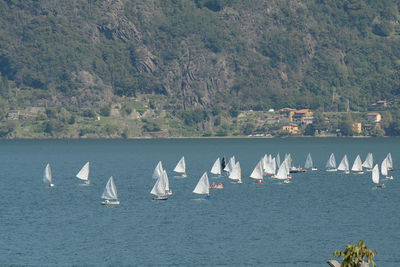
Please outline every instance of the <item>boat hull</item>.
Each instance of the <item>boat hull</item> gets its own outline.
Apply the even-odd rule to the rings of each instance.
[[[118,201],[109,201],[105,200],[107,201],[103,201],[102,200],[101,205],[118,205],[121,203]]]
[[[158,197],[153,197],[152,200],[168,200],[168,197],[166,196],[156,196]]]

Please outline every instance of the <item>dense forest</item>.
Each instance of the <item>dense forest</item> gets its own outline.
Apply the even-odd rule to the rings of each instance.
[[[262,110],[287,106],[316,109],[324,105],[325,109],[344,109],[347,103],[351,110],[364,110],[376,100],[385,99],[397,103],[400,93],[400,31],[399,16],[400,2],[395,0],[307,0],[303,1],[283,0],[254,0],[250,1],[228,0],[74,0],[69,1],[47,0],[0,0],[0,95],[15,109],[20,105],[49,106],[70,105],[80,107],[100,106],[113,100],[115,96],[132,98],[150,95],[160,95],[159,108],[177,110],[210,109],[218,105],[225,109],[235,103],[242,109]]]

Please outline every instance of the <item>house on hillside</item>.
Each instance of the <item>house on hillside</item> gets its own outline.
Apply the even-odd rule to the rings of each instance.
[[[354,124],[353,122],[352,128],[353,132],[359,134],[363,133],[362,132],[362,123],[355,122]]]
[[[302,123],[309,124],[311,124],[313,121],[313,112],[309,109],[299,109],[301,110],[296,110],[294,113],[293,119]]]
[[[9,120],[18,120],[19,118],[19,111],[17,110],[9,110],[6,116],[6,119]]]
[[[386,100],[380,100],[375,103],[371,105],[374,107],[377,108],[385,108],[389,105],[388,104]]]
[[[367,120],[371,122],[380,122],[381,120],[381,114],[379,113],[368,113],[367,116]]]
[[[285,108],[278,110],[280,116],[282,116],[290,121],[293,121],[293,115],[294,115],[296,110],[291,108]]]
[[[289,123],[287,124],[283,126],[282,126],[281,130],[288,133],[293,134],[298,134],[299,132],[299,128],[297,124],[291,123]]]

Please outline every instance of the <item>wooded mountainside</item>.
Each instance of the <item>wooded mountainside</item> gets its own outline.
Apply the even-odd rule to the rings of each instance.
[[[75,0],[68,1],[49,0],[0,0],[0,93],[12,109],[22,106],[54,106],[99,107],[120,97],[143,97],[157,94],[159,100],[156,104],[159,109],[174,110],[212,109],[217,105],[227,110],[233,103],[243,109],[261,110],[285,107],[317,109],[322,106],[344,110],[349,103],[351,110],[366,110],[375,100],[386,99],[396,104],[400,99],[400,31],[399,17],[400,2],[396,0],[252,0]]]

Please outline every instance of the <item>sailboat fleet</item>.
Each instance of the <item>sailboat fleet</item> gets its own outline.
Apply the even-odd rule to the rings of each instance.
[[[280,163],[280,155],[273,156],[265,154],[258,162],[248,178],[254,179],[256,184],[261,184],[265,182],[265,177],[269,176],[273,179],[281,180],[285,183],[290,183],[292,177],[291,172],[293,159],[290,154],[286,154],[283,161]],[[384,179],[394,179],[389,175],[389,171],[393,171],[393,162],[391,154],[389,152],[382,162],[380,170],[378,164],[373,165],[373,154],[369,152],[364,162],[361,161],[360,154],[356,156],[351,170],[355,174],[363,174],[364,169],[372,174],[372,182],[379,188],[385,188],[385,184],[380,184],[381,174]],[[216,176],[211,178],[227,177],[237,184],[243,183],[242,178],[242,170],[239,162],[232,155],[225,167],[225,158],[221,159],[217,158],[211,168],[210,173]],[[153,172],[152,178],[156,180],[149,194],[154,195],[153,200],[167,200],[172,193],[167,172],[164,168],[160,160],[156,166]],[[111,176],[108,181],[101,197],[103,200],[101,205],[119,205],[120,202],[118,198],[117,191],[113,177]],[[219,188],[223,188],[222,184],[210,186],[209,180],[207,172],[204,172],[193,191],[195,194],[205,195],[205,199],[210,199],[210,189]],[[349,163],[347,155],[345,154],[336,169],[336,163],[335,156],[332,152],[326,164],[326,171],[330,172],[341,171],[346,174],[350,173]],[[75,176],[79,179],[85,181],[84,185],[90,185],[89,174],[90,163],[88,161]],[[54,186],[50,164],[48,163],[45,167],[43,178],[44,183],[49,187]],[[183,156],[174,169],[174,172],[182,174],[178,177],[187,177],[185,159]],[[304,173],[308,169],[317,170],[313,163],[310,152],[306,158],[304,166]]]

